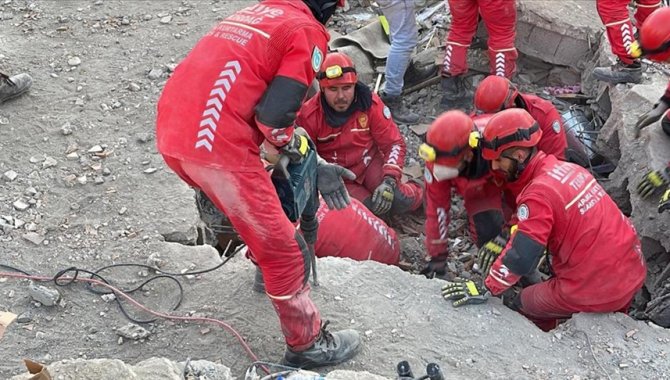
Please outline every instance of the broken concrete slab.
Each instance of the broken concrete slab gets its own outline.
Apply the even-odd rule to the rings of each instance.
[[[666,215],[659,215],[656,211],[659,193],[646,200],[640,199],[636,192],[636,186],[647,171],[664,167],[670,160],[670,137],[664,134],[658,121],[642,130],[640,139],[635,139],[634,125],[641,114],[649,110],[663,93],[669,79],[656,74],[651,76],[651,81],[643,84],[630,87],[623,85],[609,88],[612,105],[612,113],[600,132],[598,143],[599,149],[618,166],[610,176],[614,186],[625,188],[628,194],[631,211],[631,218],[640,236],[650,238],[659,242],[670,252],[670,221]]]
[[[544,0],[519,0],[517,4],[517,29],[516,46],[518,50],[527,55],[535,57],[549,63],[566,66],[583,68],[592,55],[597,46],[598,37],[604,28],[597,13],[594,2],[589,2],[573,0],[558,1]]]

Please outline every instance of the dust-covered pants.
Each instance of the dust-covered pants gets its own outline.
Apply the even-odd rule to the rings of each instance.
[[[559,280],[554,277],[544,282],[524,288],[518,296],[520,301],[519,312],[533,322],[544,331],[548,331],[556,327],[561,320],[570,318],[572,314],[581,312],[598,313],[619,312],[626,313],[637,290],[627,294],[622,294],[619,299],[603,304],[597,304],[595,300],[593,305],[575,305],[563,299],[560,295],[559,286]]]
[[[480,13],[489,34],[488,45],[488,54],[491,74],[511,78],[516,70],[516,61],[518,54],[515,45],[516,11],[515,0],[448,0],[452,20],[446,43],[443,69],[442,74],[446,76],[456,76],[466,73],[468,69],[467,60],[467,50],[476,32]]]
[[[381,154],[377,154],[371,161],[364,173],[364,178],[362,183],[347,181],[345,183],[348,191],[352,197],[362,202],[366,207],[371,208],[371,197],[377,187],[382,183],[384,175],[383,167],[384,165],[384,159]],[[415,210],[420,207],[423,201],[423,189],[417,182],[408,182],[402,183],[399,179],[394,194],[394,198],[391,209],[391,213],[398,214]]]
[[[630,54],[630,49],[633,42],[635,40],[633,26],[630,19],[628,8],[629,0],[596,0],[597,10],[602,21],[606,28],[607,36],[611,46],[612,52],[615,55],[625,64],[629,64],[633,63],[634,59]],[[639,29],[650,14],[661,6],[661,0],[636,0],[637,9],[635,15],[636,26]]]
[[[309,296],[309,286],[306,281],[310,265],[306,245],[302,237],[284,214],[274,187],[259,158],[258,163],[258,170],[242,172],[227,171],[173,158],[163,155],[167,165],[188,184],[203,191],[212,202],[229,218],[232,225],[248,247],[261,271],[265,282],[266,291],[278,315],[281,327],[288,346],[297,351],[302,351],[312,345],[318,334],[320,326],[320,314]]]

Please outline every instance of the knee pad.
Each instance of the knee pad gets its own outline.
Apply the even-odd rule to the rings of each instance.
[[[667,113],[662,117],[661,123],[662,129],[665,134],[669,136],[670,136],[670,119]]]
[[[311,273],[312,263],[312,255],[306,242],[302,235],[297,231],[294,236],[297,242],[300,250],[303,257],[304,267],[304,272],[303,287],[307,284]]]
[[[476,243],[479,248],[487,242],[493,239],[501,233],[504,222],[503,214],[501,210],[487,210],[473,215],[472,218],[474,224],[476,236]]]

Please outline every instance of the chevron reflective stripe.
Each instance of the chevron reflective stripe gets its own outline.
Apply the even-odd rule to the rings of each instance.
[[[221,116],[222,108],[227,96],[241,71],[241,66],[238,60],[227,62],[224,66],[224,70],[221,71],[210,92],[199,126],[200,128],[197,134],[197,140],[195,144],[195,149],[203,148],[211,152],[213,148],[213,144],[215,137],[214,133]]]
[[[446,241],[447,237],[448,228],[447,223],[447,213],[445,209],[443,208],[437,208],[438,224],[438,228],[440,236],[440,240]]]
[[[398,165],[398,161],[401,149],[400,145],[396,144],[392,146],[391,151],[389,155],[389,157],[386,163],[389,164],[394,165]]]
[[[628,54],[631,54],[631,47],[634,40],[634,38],[629,24],[625,23],[626,24],[622,24],[620,28],[622,37],[622,43]]]
[[[451,57],[453,48],[451,45],[447,45],[445,52],[444,61],[443,59],[444,70],[448,70],[450,68],[451,62]]]
[[[505,54],[502,52],[497,52],[495,58],[495,75],[498,76],[505,77]]]

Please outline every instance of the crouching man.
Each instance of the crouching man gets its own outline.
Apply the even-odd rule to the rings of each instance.
[[[521,109],[509,109],[496,114],[488,123],[480,141],[483,157],[491,162],[491,169],[499,172],[522,189],[517,198],[517,228],[512,228],[510,241],[494,260],[485,280],[485,289],[471,281],[449,283],[443,289],[443,297],[455,301],[455,306],[486,301],[486,290],[498,296],[516,284],[519,279],[535,270],[546,250],[553,275],[549,280],[521,289],[512,306],[546,332],[553,329],[560,321],[580,312],[602,313],[613,312],[626,312],[635,294],[642,287],[646,274],[646,267],[635,229],[596,180],[586,169],[571,163],[564,162],[537,150],[538,134],[528,133],[536,122],[529,113]]]

